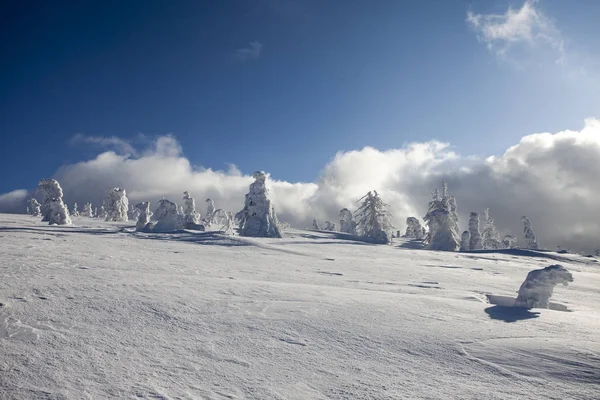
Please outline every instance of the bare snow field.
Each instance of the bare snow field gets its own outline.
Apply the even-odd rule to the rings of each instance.
[[[72,226],[49,226],[30,216],[0,214],[0,399],[514,399],[600,399],[600,264],[597,259],[567,254],[517,251],[449,253],[415,249],[413,243],[398,240],[391,246],[354,242],[332,232],[288,231],[283,239],[255,239],[225,236],[218,233],[185,231],[174,234],[135,233],[134,226],[74,216]],[[509,307],[528,271],[558,263],[572,272],[575,281],[568,286],[556,286],[550,309],[528,309]]]

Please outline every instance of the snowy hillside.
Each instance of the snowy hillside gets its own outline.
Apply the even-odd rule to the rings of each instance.
[[[290,231],[281,239],[254,239],[188,231],[176,234],[136,234],[132,223],[109,223],[83,217],[73,217],[73,226],[49,226],[30,216],[0,214],[0,399],[382,399],[600,399],[600,264],[597,259],[565,254],[510,251],[506,252],[448,253],[415,249],[412,243],[397,241],[391,246],[348,241],[332,233]],[[576,280],[567,287],[556,286],[550,309],[528,310],[502,306],[513,297],[530,270],[558,263],[570,270]]]

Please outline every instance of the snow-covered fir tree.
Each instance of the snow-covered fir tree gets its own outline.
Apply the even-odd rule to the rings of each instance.
[[[355,213],[355,217],[357,222],[357,233],[367,241],[380,244],[387,244],[391,242],[391,231],[393,227],[390,222],[391,215],[387,210],[388,205],[384,203],[376,191],[370,191],[358,201],[362,201],[361,205]]]
[[[480,226],[479,214],[476,212],[470,212],[469,225],[468,227],[470,235],[470,241],[469,250],[483,250],[483,244],[479,224]]]
[[[37,217],[41,216],[41,206],[39,202],[34,198],[31,198],[28,203],[28,211],[30,215]]]
[[[406,221],[407,228],[404,236],[407,238],[417,239],[420,240],[424,238],[423,232],[424,232],[419,220],[415,217],[408,217]]]
[[[204,222],[209,227],[212,223],[215,210],[216,210],[214,202],[212,199],[209,198],[205,200],[206,206],[206,211],[204,219],[203,218]]]
[[[137,221],[140,212],[133,204],[129,204],[128,213],[127,211],[128,220],[135,221]]]
[[[101,206],[99,210],[100,211],[96,210],[96,214],[97,218],[102,219],[100,220],[105,220],[107,215],[106,211],[104,207],[105,206]]]
[[[128,221],[128,216],[129,204],[125,189],[116,187],[108,190],[107,194],[104,200],[103,204],[106,214],[105,221]]]
[[[73,207],[71,215],[75,217],[78,217],[80,215],[78,209],[78,205],[76,201],[73,205]]]
[[[152,216],[152,212],[150,210],[150,202],[139,202],[133,207],[138,211],[138,215],[136,223],[136,230],[141,231],[149,230],[150,226],[150,221]]]
[[[471,236],[469,231],[467,229],[465,232],[464,230],[461,236],[461,242],[460,251],[469,251],[470,249],[470,240]]]
[[[187,190],[183,194],[183,216],[185,224],[196,224],[196,225],[200,223],[200,214],[196,212],[195,205],[195,200]]]
[[[343,208],[340,212],[340,232],[347,233],[352,235],[356,235],[356,223],[353,218],[352,212],[348,208]]]
[[[94,217],[94,213],[92,208],[92,204],[90,202],[86,202],[88,203],[85,203],[82,215],[86,217],[92,218]]]
[[[324,230],[327,231],[335,231],[336,229],[336,224],[332,222],[327,220],[326,222],[325,220]]]
[[[440,198],[438,190],[434,192],[432,201],[430,202],[427,214],[424,219],[430,229],[426,239],[427,248],[432,250],[449,251],[455,251],[459,250],[461,243],[461,239],[458,224],[458,219],[455,214],[456,208],[456,202],[452,199],[448,192],[447,184],[443,181],[442,188],[442,197]]]
[[[484,217],[483,228],[481,234],[483,249],[488,250],[493,250],[501,248],[500,235],[496,229],[494,221],[491,216],[488,207],[484,211]]]
[[[64,225],[71,224],[68,208],[63,201],[63,191],[58,181],[54,179],[42,179],[38,184],[37,193],[41,193],[43,197],[43,202],[41,206],[42,221],[50,223],[48,224]]]
[[[524,225],[524,232],[526,248],[531,249],[539,249],[539,245],[534,231],[533,230],[531,222],[526,216],[522,216],[522,221]]]
[[[258,171],[253,174],[255,181],[250,185],[248,195],[246,193],[244,209],[239,213],[241,221],[239,226],[241,235],[255,237],[273,237],[280,238],[281,234],[279,230],[277,217],[268,195],[268,190],[266,186],[267,175],[262,171]]]
[[[158,201],[158,206],[154,213],[153,217],[156,222],[152,229],[154,232],[170,232],[182,229],[183,225],[183,217],[179,214],[177,204],[166,199],[162,199]]]
[[[516,247],[517,243],[517,237],[513,235],[508,234],[504,236],[503,241],[503,248],[507,249],[514,248]]]

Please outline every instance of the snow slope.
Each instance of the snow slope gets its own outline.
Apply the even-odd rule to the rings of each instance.
[[[413,243],[399,241],[388,247],[349,241],[333,233],[291,231],[282,239],[254,239],[188,231],[172,234],[133,233],[133,226],[76,217],[71,227],[46,226],[36,217],[0,214],[0,399],[526,399],[600,399],[600,266],[596,259],[557,253],[517,252],[444,253],[415,249]],[[554,310],[526,310],[502,306],[504,300],[515,296],[528,271],[559,262],[573,273],[575,280],[569,287],[558,286],[553,294]]]

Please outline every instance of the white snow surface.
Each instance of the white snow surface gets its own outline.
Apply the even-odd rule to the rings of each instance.
[[[600,393],[600,267],[597,258],[518,249],[460,253],[417,250],[415,242],[399,239],[390,246],[369,244],[348,240],[351,236],[339,233],[290,230],[283,239],[228,236],[213,232],[180,231],[173,234],[135,232],[134,223],[110,222],[75,216],[72,226],[48,226],[32,216],[0,214],[0,399],[534,399],[599,399]],[[574,281],[566,287],[556,286],[549,309],[527,309],[503,306],[504,299],[512,299],[529,270],[559,263],[573,273]]]

